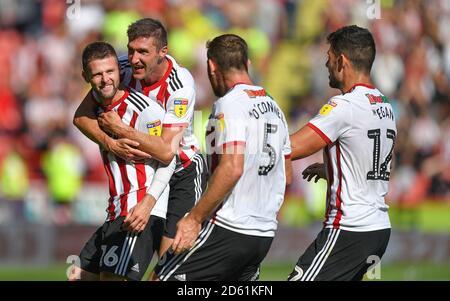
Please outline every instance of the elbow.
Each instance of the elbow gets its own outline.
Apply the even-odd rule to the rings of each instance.
[[[80,123],[81,125],[80,118],[80,117],[75,115],[73,118],[73,122],[72,120],[73,125],[77,127],[78,128],[80,128]]]
[[[286,186],[288,186],[292,184],[292,176],[293,175],[289,174],[287,175],[286,176]]]
[[[243,166],[233,166],[230,170],[230,178],[235,182],[239,181],[243,173]]]

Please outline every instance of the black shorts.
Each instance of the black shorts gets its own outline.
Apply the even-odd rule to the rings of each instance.
[[[125,217],[119,217],[112,221],[106,222],[95,232],[85,245],[80,254],[80,267],[86,271],[97,274],[101,272],[107,272],[126,277],[131,280],[141,280],[147,269],[153,255],[154,251],[159,249],[161,239],[164,227],[164,219],[156,216],[151,216],[149,221],[143,232],[135,235],[121,229]]]
[[[363,232],[359,232],[347,231],[339,229],[327,229],[322,230],[318,235],[314,242],[310,245],[299,259],[295,268],[288,278],[291,281],[328,281],[332,280],[349,281],[354,281],[361,280],[369,267],[374,263],[374,258],[381,259],[387,247],[390,236],[390,229],[384,229],[375,231]]]
[[[262,261],[268,252],[274,237],[264,237],[247,235],[228,230],[219,226],[207,222],[205,223],[195,244],[190,250],[177,255],[175,255],[169,251],[164,254],[155,268],[155,271],[161,281],[191,281],[204,280],[221,281],[225,280],[232,281],[244,281],[257,280],[259,277],[259,269]]]
[[[169,183],[170,185],[170,189],[167,212],[166,219],[166,227],[163,235],[170,238],[174,238],[176,233],[176,225],[181,218],[188,212],[189,212],[202,195],[206,187],[208,176],[208,169],[205,160],[201,154],[196,154],[193,158],[191,164],[185,169],[178,172],[173,175]]]

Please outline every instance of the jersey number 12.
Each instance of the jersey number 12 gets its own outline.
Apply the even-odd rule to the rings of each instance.
[[[367,173],[367,180],[380,180],[389,181],[390,173],[387,169],[388,165],[392,158],[395,141],[396,134],[394,130],[388,128],[386,134],[387,138],[392,140],[392,146],[388,154],[383,163],[379,164],[380,160],[381,140],[380,142],[381,130],[379,129],[368,130],[368,137],[374,140],[373,157],[373,170]]]

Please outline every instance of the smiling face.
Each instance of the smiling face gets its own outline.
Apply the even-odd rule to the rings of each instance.
[[[150,37],[138,37],[128,43],[128,59],[131,65],[133,73],[133,77],[138,80],[146,80],[152,77],[151,76],[163,61],[167,52],[167,45],[158,50],[154,38]]]
[[[112,56],[108,56],[101,59],[94,59],[87,64],[87,70],[83,75],[86,81],[90,83],[93,89],[98,95],[104,103],[105,106],[113,99],[117,92],[120,82],[120,77],[118,63],[116,58]]]

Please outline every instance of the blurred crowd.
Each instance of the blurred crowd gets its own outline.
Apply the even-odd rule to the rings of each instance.
[[[377,55],[372,72],[374,84],[391,100],[396,114],[398,131],[389,201],[404,207],[413,207],[426,200],[450,201],[450,1],[442,0],[385,0],[128,0],[1,0],[0,8],[0,200],[23,201],[33,183],[44,182],[52,201],[64,208],[78,197],[85,183],[106,183],[98,147],[82,135],[72,124],[73,113],[89,89],[81,76],[81,51],[87,43],[102,39],[113,44],[120,55],[126,53],[126,27],[143,16],[160,19],[169,31],[169,53],[192,72],[197,84],[197,110],[204,113],[201,126],[206,119],[214,98],[206,73],[206,41],[221,33],[236,32],[248,41],[252,63],[251,74],[256,83],[263,85],[279,103],[289,120],[291,132],[295,131],[317,113],[324,102],[339,91],[328,88],[328,75],[325,65],[327,48],[326,35],[344,25],[356,24],[370,29],[376,39]],[[304,197],[308,194],[298,175],[306,163],[295,163],[297,181],[289,190],[290,195]],[[320,154],[304,162],[322,159]],[[202,126],[195,131],[201,134]]]

